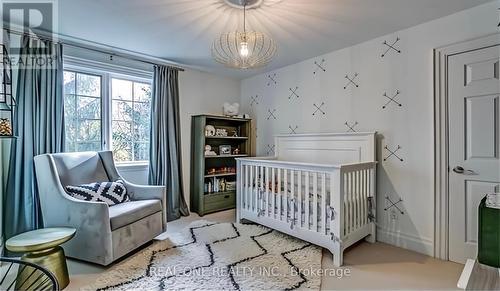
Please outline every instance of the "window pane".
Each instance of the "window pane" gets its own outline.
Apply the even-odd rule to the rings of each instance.
[[[65,96],[64,100],[65,112],[65,127],[66,151],[70,152],[77,151],[96,151],[101,150],[101,134],[102,130],[101,113],[101,78],[97,76],[65,71],[64,74],[64,90]]]
[[[65,143],[66,151],[75,151],[75,143],[77,134],[76,131],[76,118],[75,120],[76,114],[76,95],[65,95],[64,104],[65,129]]]
[[[113,120],[122,121],[132,121],[133,117],[132,102],[127,102],[123,101],[113,100],[112,103],[112,118]]]
[[[79,129],[78,134],[77,141],[80,142],[85,142],[89,141],[94,142],[99,142],[100,144],[101,136],[101,121],[99,120],[88,120],[84,119],[82,120],[78,120],[79,125],[78,126]],[[99,147],[97,150],[101,149]]]
[[[77,83],[76,94],[81,95],[99,97],[101,97],[101,78],[98,76],[89,75],[78,73],[77,76]]]
[[[148,141],[150,132],[149,133],[150,127],[150,105],[147,103],[134,103],[134,121],[135,137],[136,141]]]
[[[113,121],[112,129],[114,158],[118,161],[132,161],[132,122],[117,121]]]
[[[80,142],[78,143],[77,144],[75,152],[76,151],[82,152],[85,151],[95,151],[101,147],[100,142]]]
[[[64,74],[64,90],[65,94],[75,94],[76,92],[75,73],[73,72],[69,72],[65,71]]]
[[[124,80],[118,79],[112,79],[112,99],[125,100],[133,101],[132,100],[132,86],[133,82],[131,81]]]
[[[140,143],[138,142],[134,144],[134,160],[137,161],[148,161],[149,159],[149,143],[143,143],[145,142]]]
[[[78,116],[81,119],[100,119],[100,113],[101,105],[100,98],[84,97],[78,97],[78,106],[77,110]]]
[[[141,83],[134,83],[134,101],[141,102],[150,102],[151,98],[151,87],[149,84]]]

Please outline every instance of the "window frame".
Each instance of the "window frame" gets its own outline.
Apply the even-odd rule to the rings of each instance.
[[[153,83],[153,76],[152,72],[145,71],[137,69],[133,69],[122,66],[108,64],[99,62],[73,58],[69,58],[69,60],[65,61],[63,67],[63,71],[92,75],[101,77],[101,150],[106,151],[112,151],[112,88],[111,83],[113,78],[135,82],[149,84],[152,89]],[[128,161],[126,162],[116,162],[117,167],[136,168],[147,168],[149,165],[149,161]]]

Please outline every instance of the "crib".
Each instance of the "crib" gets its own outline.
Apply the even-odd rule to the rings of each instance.
[[[326,134],[308,134],[280,135],[275,137],[275,156],[258,158],[237,158],[237,221],[246,220],[257,223],[328,249],[333,255],[334,266],[338,267],[343,264],[343,250],[362,239],[372,242],[376,241],[376,170],[375,133],[328,133]]]

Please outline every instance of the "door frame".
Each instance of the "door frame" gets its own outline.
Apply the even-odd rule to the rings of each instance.
[[[434,149],[434,171],[435,175],[434,190],[435,194],[434,209],[434,257],[444,260],[449,260],[449,238],[448,234],[449,230],[449,152],[448,99],[448,62],[450,57],[455,55],[500,45],[500,33],[496,33],[471,40],[438,48],[434,50],[434,138],[435,142]]]

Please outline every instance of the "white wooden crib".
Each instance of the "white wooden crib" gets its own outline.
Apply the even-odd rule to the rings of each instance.
[[[331,134],[311,134],[281,135],[276,137],[275,157],[237,159],[237,221],[244,219],[266,226],[326,248],[333,254],[334,266],[342,266],[344,249],[364,238],[371,242],[376,242],[376,228],[374,219],[376,215],[376,174],[375,133],[333,133]]]

